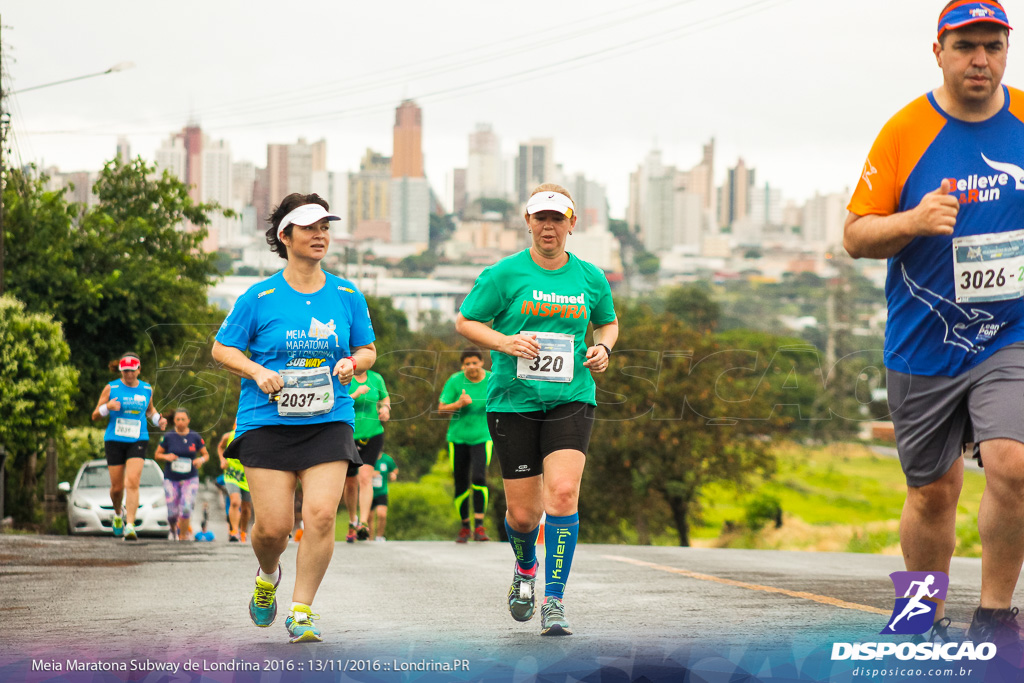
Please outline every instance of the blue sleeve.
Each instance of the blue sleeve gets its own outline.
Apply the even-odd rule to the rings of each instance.
[[[349,338],[349,349],[368,345],[375,341],[375,336],[365,298],[360,291],[355,290],[349,304],[353,306],[352,315],[352,323]]]
[[[244,352],[248,349],[250,341],[255,335],[257,324],[255,306],[247,292],[238,298],[221,327],[216,336],[216,340],[223,345],[236,348]]]
[[[169,435],[165,435],[160,442],[159,446],[164,448],[164,450],[169,452]]]

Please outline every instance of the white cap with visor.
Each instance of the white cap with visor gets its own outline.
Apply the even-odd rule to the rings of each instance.
[[[557,192],[546,191],[533,194],[528,200],[526,208],[526,212],[531,215],[543,211],[549,210],[558,212],[565,215],[568,218],[572,218],[574,211],[574,204],[570,198],[563,194]]]
[[[285,229],[291,224],[302,226],[307,226],[312,225],[324,219],[331,221],[342,220],[339,216],[330,213],[319,204],[305,204],[294,209],[283,217],[280,222],[277,233],[278,239],[280,240]]]

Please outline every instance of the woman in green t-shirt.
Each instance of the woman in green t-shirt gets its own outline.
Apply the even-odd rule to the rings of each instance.
[[[346,482],[343,498],[349,513],[349,528],[345,540],[350,543],[367,540],[370,535],[368,524],[372,499],[372,483],[376,462],[383,450],[384,436],[384,424],[390,417],[390,399],[382,376],[373,370],[355,374],[349,386],[349,395],[354,399],[355,423],[353,436],[362,464],[357,470],[350,469]]]
[[[534,584],[537,571],[536,545],[541,517],[545,513],[545,599],[542,608],[542,635],[570,635],[562,601],[578,533],[578,497],[596,406],[596,389],[591,373],[605,371],[619,331],[608,281],[601,270],[564,250],[576,221],[575,206],[567,190],[551,183],[536,187],[526,206],[526,220],[532,239],[531,247],[484,270],[462,305],[456,324],[457,331],[480,347],[492,350],[492,371],[486,401],[488,426],[501,467],[508,508],[504,524],[517,559],[508,598],[509,610],[516,621],[529,621],[535,610]],[[593,344],[587,347],[586,335],[589,324],[594,325]]]
[[[486,480],[486,470],[489,464],[492,449],[485,408],[489,373],[483,367],[483,352],[476,348],[467,348],[460,355],[461,370],[455,373],[446,381],[439,399],[438,411],[452,416],[447,433],[450,459],[454,478],[454,502],[463,524],[455,542],[467,543],[471,535],[475,541],[489,541],[483,522],[489,495]],[[475,524],[471,529],[471,518]]]

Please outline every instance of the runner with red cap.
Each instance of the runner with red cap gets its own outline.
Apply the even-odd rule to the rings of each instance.
[[[104,386],[92,416],[93,420],[110,417],[104,437],[105,452],[111,484],[110,495],[114,510],[111,522],[114,536],[129,541],[138,540],[134,524],[139,501],[139,486],[148,443],[147,419],[161,430],[165,429],[167,422],[152,405],[152,388],[148,383],[139,380],[141,361],[135,352],[127,352],[120,359],[117,365],[122,377]]]
[[[986,474],[986,487],[977,517],[983,553],[980,601],[966,638],[1016,646],[1019,642],[1018,609],[1010,605],[1024,558],[1024,424],[1020,398],[1024,390],[1024,224],[1024,92],[1000,84],[1007,64],[1009,21],[999,2],[956,0],[941,10],[932,52],[943,75],[943,85],[911,102],[885,125],[870,152],[849,208],[843,243],[852,257],[888,259],[886,293],[888,308],[884,355],[889,403],[908,491],[899,529],[906,570],[948,572],[956,541],[956,512],[964,475],[963,444],[975,443]],[[939,601],[934,625],[927,637],[933,642],[950,640],[944,602]]]

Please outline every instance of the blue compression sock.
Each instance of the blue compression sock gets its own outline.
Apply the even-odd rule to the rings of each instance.
[[[523,533],[516,531],[511,527],[506,518],[505,526],[508,537],[514,551],[518,563],[522,569],[529,570],[537,566],[536,548],[536,544],[540,528],[539,526],[532,531]]]
[[[568,516],[560,517],[547,515],[545,525],[545,597],[563,598],[566,584],[569,574],[578,536],[579,519],[578,512]]]

